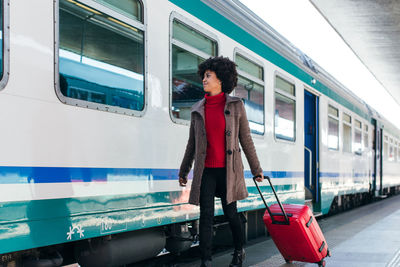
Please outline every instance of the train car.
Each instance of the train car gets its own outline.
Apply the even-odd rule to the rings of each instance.
[[[400,131],[392,125],[237,0],[223,1],[199,0],[186,1],[176,0],[151,1],[147,0],[88,0],[18,1],[1,0],[1,35],[0,126],[0,265],[58,266],[78,261],[83,266],[117,266],[154,257],[165,251],[176,253],[190,248],[196,241],[199,207],[187,204],[191,182],[191,173],[186,188],[179,187],[177,174],[187,141],[191,106],[205,95],[197,73],[197,65],[209,57],[221,55],[229,57],[238,65],[239,82],[232,94],[243,99],[256,148],[265,175],[270,176],[283,202],[309,205],[316,214],[329,214],[376,196],[395,193],[399,189],[400,147]],[[237,203],[246,225],[246,238],[250,239],[266,232],[261,218],[264,208],[253,183],[248,164],[244,159],[245,178],[250,197]],[[223,220],[221,202],[216,198],[216,235],[222,234]],[[269,201],[274,202],[270,189],[265,182],[260,185]]]

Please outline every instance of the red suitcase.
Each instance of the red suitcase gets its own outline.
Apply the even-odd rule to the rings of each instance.
[[[327,243],[319,226],[309,207],[305,205],[285,204],[281,204],[269,177],[267,175],[266,178],[269,182],[278,202],[269,208],[262,194],[254,177],[253,179],[265,205],[267,209],[264,215],[263,220],[273,240],[283,257],[288,262],[293,261],[298,261],[316,263],[320,266],[325,266],[324,258],[330,255]]]

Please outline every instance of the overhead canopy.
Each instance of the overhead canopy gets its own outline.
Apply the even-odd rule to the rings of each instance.
[[[400,105],[400,1],[396,0],[386,0],[382,1],[372,0],[309,0],[326,19],[365,65],[376,78],[396,100]]]

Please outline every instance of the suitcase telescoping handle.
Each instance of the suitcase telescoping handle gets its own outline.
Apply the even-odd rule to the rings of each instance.
[[[288,215],[285,211],[280,201],[274,188],[272,184],[269,176],[264,176],[268,181],[271,187],[273,192],[282,212],[281,214],[279,213],[272,213],[267,204],[259,187],[257,183],[256,178],[260,177],[262,176],[258,175],[253,177],[253,180],[255,184],[257,189],[259,192],[262,199],[271,218],[273,224],[282,224],[287,225],[291,224],[289,222]],[[275,216],[282,216],[282,214],[285,218],[285,221],[276,221],[274,217]]]

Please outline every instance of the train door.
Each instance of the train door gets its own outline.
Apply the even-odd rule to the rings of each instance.
[[[383,164],[382,159],[382,149],[383,139],[382,141],[383,128],[375,119],[373,122],[374,127],[373,128],[374,139],[373,142],[373,146],[374,152],[373,150],[374,160],[374,170],[373,179],[372,190],[375,196],[383,195],[382,180],[383,176],[382,169]]]
[[[319,203],[320,201],[319,176],[319,135],[319,128],[318,124],[319,118],[318,110],[319,102],[319,98],[306,90],[304,90],[304,164],[304,171],[305,199],[306,204],[312,207],[314,212],[320,212],[320,207]]]

